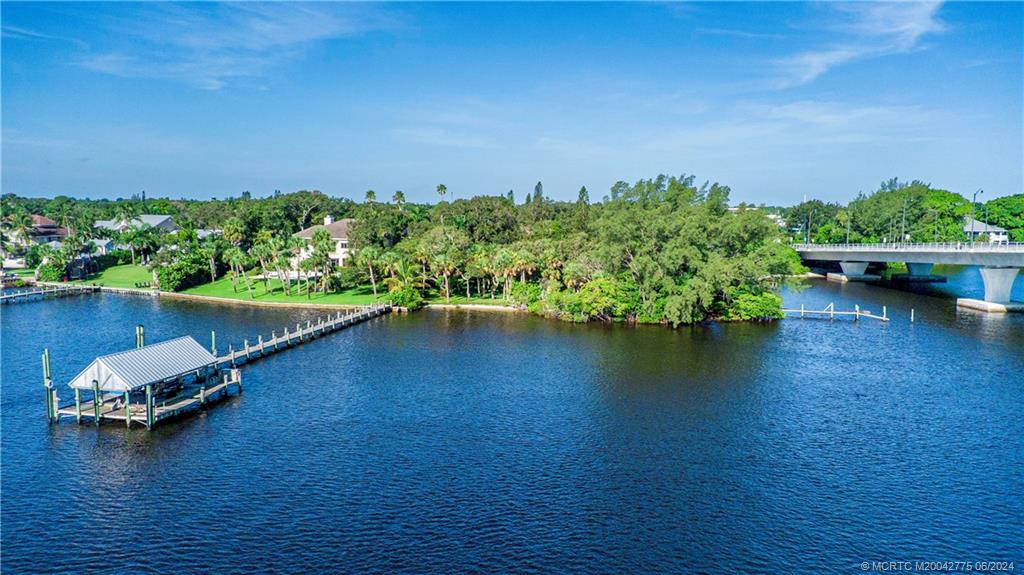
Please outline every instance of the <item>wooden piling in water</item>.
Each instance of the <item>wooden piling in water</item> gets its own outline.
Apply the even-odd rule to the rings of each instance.
[[[147,429],[151,429],[153,425],[154,421],[153,414],[153,405],[152,384],[146,386],[146,423]]]
[[[98,428],[100,421],[100,400],[99,383],[97,380],[93,380],[93,404],[94,418],[95,424]]]

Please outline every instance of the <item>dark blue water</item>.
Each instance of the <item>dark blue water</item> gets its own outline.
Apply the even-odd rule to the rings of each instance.
[[[2,308],[1,528],[3,573],[95,573],[578,572],[851,573],[870,560],[1013,560],[1024,563],[1024,315],[996,316],[957,311],[947,292],[980,289],[969,268],[940,290],[924,296],[871,286],[814,282],[808,290],[787,294],[787,305],[887,308],[893,322],[799,320],[686,328],[580,326],[513,314],[429,311],[374,320],[243,368],[245,393],[201,414],[153,430],[46,424],[38,355],[49,346],[56,380],[64,383],[96,355],[133,346],[135,323],[145,323],[149,342],[189,333],[205,343],[215,328],[221,345],[315,316],[315,312],[222,307],[112,295],[87,295]],[[1016,293],[1024,300],[1024,279],[1018,278]]]

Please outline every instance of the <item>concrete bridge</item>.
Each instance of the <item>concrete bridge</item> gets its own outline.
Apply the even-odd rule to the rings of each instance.
[[[1014,281],[1024,264],[1024,243],[959,243],[927,243],[921,244],[905,243],[869,244],[797,244],[793,246],[804,261],[826,261],[839,263],[845,275],[851,279],[863,278],[868,265],[877,262],[906,262],[911,279],[918,277],[929,277],[933,264],[979,265],[985,291],[984,301],[965,298],[958,299],[958,305],[989,311],[1011,311],[1024,310],[1024,304],[1010,302],[1010,295]]]

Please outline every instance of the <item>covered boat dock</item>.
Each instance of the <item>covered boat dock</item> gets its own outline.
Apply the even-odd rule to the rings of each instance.
[[[64,416],[74,417],[78,422],[91,418],[97,426],[103,419],[124,421],[129,428],[134,421],[150,428],[160,420],[171,417],[191,408],[201,406],[211,399],[225,395],[233,384],[241,392],[241,379],[237,369],[218,370],[218,359],[191,337],[186,336],[147,346],[143,346],[142,335],[138,333],[138,348],[98,357],[67,384],[74,392],[74,403],[60,407],[56,391],[49,380],[48,356],[44,354],[44,369],[50,394],[48,401],[49,417],[55,422]]]

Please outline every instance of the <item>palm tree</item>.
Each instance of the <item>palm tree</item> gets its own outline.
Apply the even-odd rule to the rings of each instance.
[[[270,292],[268,272],[268,262],[272,261],[274,257],[274,248],[271,244],[274,238],[269,230],[260,230],[257,234],[250,251],[252,255],[256,257],[260,264],[262,276],[266,293]]]
[[[200,247],[200,252],[207,261],[209,266],[211,282],[215,282],[217,273],[216,259],[220,250],[219,247],[218,242],[214,236],[208,236],[202,243]]]
[[[131,252],[132,261],[132,265],[136,265],[136,254],[141,256],[143,251],[154,243],[154,239],[146,223],[139,226],[133,226],[120,233],[120,241],[128,245]]]
[[[27,246],[31,244],[30,238],[33,227],[33,221],[31,215],[25,211],[21,210],[11,215],[9,224],[12,235],[20,238],[23,245]]]
[[[131,223],[138,213],[134,203],[125,201],[118,203],[115,213],[115,222],[120,223],[126,227],[130,227]]]
[[[245,239],[245,227],[242,221],[238,217],[233,217],[224,222],[222,229],[222,235],[225,240],[240,248]]]
[[[320,282],[322,291],[326,294],[327,288],[327,284],[330,274],[330,269],[333,265],[333,261],[329,256],[334,250],[334,242],[326,229],[321,227],[315,230],[311,239],[313,247],[313,253],[310,259],[314,260],[316,267],[322,271],[321,282]]]
[[[394,194],[392,200],[399,208],[400,211],[403,211],[403,207],[406,201],[405,196],[403,191],[397,190]]]
[[[449,278],[455,267],[451,257],[445,253],[435,253],[431,258],[430,264],[433,271],[441,276],[446,302],[450,304],[450,283]]]
[[[375,298],[378,294],[375,270],[375,266],[379,265],[381,258],[380,250],[375,246],[371,246],[362,247],[356,254],[356,260],[360,266],[364,266],[368,268],[372,287]]]
[[[229,263],[233,270],[238,270],[243,279],[249,293],[250,299],[254,299],[254,294],[246,273],[245,268],[248,259],[245,253],[237,246],[232,246],[226,253]]]
[[[447,187],[443,184],[438,184],[437,191],[441,199],[439,203],[442,203],[447,192]],[[440,216],[440,223],[443,227],[444,223],[443,216],[445,215],[441,211]]]
[[[369,204],[373,204],[376,200],[376,195],[375,191],[371,190],[368,190],[365,195],[365,202]]]
[[[399,291],[407,288],[422,289],[425,284],[425,279],[421,272],[419,267],[405,258],[400,258],[395,263],[392,276],[384,280],[390,292]]]

